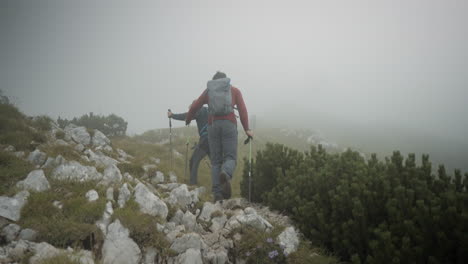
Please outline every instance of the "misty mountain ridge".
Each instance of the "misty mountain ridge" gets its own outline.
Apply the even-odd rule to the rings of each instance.
[[[273,142],[281,137],[280,142],[302,151],[307,150],[309,143],[322,144],[325,148],[339,152],[350,148],[363,154],[368,157],[373,153],[377,153],[379,160],[389,156],[395,151],[399,151],[404,155],[415,153],[418,161],[425,154],[429,154],[433,165],[433,171],[442,164],[450,171],[457,169],[468,172],[468,140],[458,132],[453,134],[459,136],[444,136],[439,133],[422,128],[409,127],[396,122],[387,122],[383,120],[371,122],[354,122],[322,112],[292,111],[286,109],[280,112],[273,110],[269,115],[254,116],[257,137],[276,135],[270,138]],[[278,136],[278,131],[285,131],[282,136]],[[311,142],[307,142],[306,134],[310,138]]]

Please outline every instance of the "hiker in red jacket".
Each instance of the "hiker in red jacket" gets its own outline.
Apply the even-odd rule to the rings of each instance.
[[[237,156],[237,144],[238,140],[237,123],[236,117],[234,111],[236,105],[239,113],[241,123],[247,136],[253,137],[253,131],[249,130],[248,113],[242,95],[239,89],[230,84],[230,79],[222,72],[217,72],[207,84],[207,87],[201,95],[191,106],[186,118],[186,124],[189,125],[195,114],[204,104],[208,104],[209,117],[208,120],[208,138],[211,155],[210,157],[212,166],[212,189],[215,202],[221,200],[231,198],[231,180],[236,166]]]

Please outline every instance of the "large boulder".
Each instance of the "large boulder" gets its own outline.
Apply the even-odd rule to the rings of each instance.
[[[108,187],[107,191],[106,192],[106,199],[109,201],[114,201],[114,188],[112,187]]]
[[[93,150],[87,149],[84,153],[88,156],[89,160],[95,162],[96,166],[103,167],[101,168],[106,168],[112,165],[116,165],[120,163],[116,160],[107,156],[101,152],[99,151],[95,152],[91,151]]]
[[[199,201],[199,197],[200,197],[206,192],[206,188],[203,186],[196,188],[191,191],[190,192],[190,193],[192,197],[192,201],[193,203],[197,203]]]
[[[184,214],[182,210],[178,209],[171,219],[170,218],[170,222],[172,222],[176,224],[177,225],[182,225],[183,223]]]
[[[69,161],[62,164],[53,170],[52,177],[57,179],[64,180],[69,180],[86,181],[95,180],[99,181],[103,178],[102,174],[97,171],[95,167],[81,165],[79,162],[73,161]]]
[[[70,146],[68,145],[70,144],[65,141],[61,139],[59,139],[54,142],[53,143],[54,145],[61,146]]]
[[[110,223],[111,219],[112,216],[114,211],[113,212],[112,202],[110,201],[108,201],[106,205],[106,207],[102,217],[102,219],[97,221],[96,224],[101,230],[104,235],[106,236],[107,234],[107,228]]]
[[[89,145],[91,141],[91,137],[86,128],[84,127],[77,127],[67,126],[65,129],[65,133],[71,137],[75,142],[84,145]]]
[[[245,214],[238,215],[236,218],[239,223],[243,225],[247,225],[257,229],[261,231],[270,231],[273,227],[270,223],[261,216],[257,214],[257,213],[254,208],[248,207],[244,210]]]
[[[21,229],[17,224],[9,224],[3,228],[1,234],[5,239],[8,243],[15,240],[18,236]]]
[[[299,245],[299,240],[298,235],[294,228],[295,227],[288,227],[278,236],[277,240],[278,244],[283,248],[284,255],[288,255],[296,251]]]
[[[267,232],[271,231],[273,227],[270,223],[261,216],[257,214],[257,212],[252,207],[248,207],[243,211],[239,209],[240,213],[236,213],[226,222],[225,227],[228,230],[233,230],[240,227],[245,225],[250,226],[260,231]]]
[[[144,249],[144,255],[143,262],[140,264],[156,264],[155,259],[157,258],[158,254],[158,253],[157,249],[153,247],[149,247]]]
[[[157,171],[155,175],[151,178],[151,183],[155,185],[159,184],[164,182],[164,175],[161,171]]]
[[[31,172],[30,172],[25,180],[19,181],[16,185],[17,187],[21,189],[30,190],[38,192],[41,192],[50,189],[50,185],[47,179],[46,178],[43,170],[35,170]]]
[[[128,187],[128,184],[126,183],[125,182],[119,190],[118,203],[118,204],[120,208],[123,208],[128,200],[130,199],[131,195],[131,193]]]
[[[187,233],[175,239],[170,248],[172,250],[180,254],[183,253],[189,249],[200,250],[204,249],[203,250],[207,247],[202,238],[199,234],[195,233]]]
[[[46,169],[50,168],[54,168],[60,165],[65,163],[66,161],[66,159],[61,155],[59,155],[55,158],[49,157],[45,163],[41,168]]]
[[[10,197],[0,196],[0,216],[8,219],[14,221],[18,221],[20,218],[20,213],[22,208],[26,202],[28,197],[29,197],[29,192],[27,191],[22,191],[18,193],[13,197]]]
[[[179,264],[203,264],[203,263],[200,250],[199,249],[195,249],[189,248],[187,251],[182,254],[179,255],[176,259],[176,263]]]
[[[169,171],[169,181],[173,183],[176,183],[177,181],[177,177],[175,173],[171,171],[170,173]]]
[[[17,240],[19,241],[14,241],[2,248],[5,249],[6,254],[0,253],[0,263],[12,263],[14,259],[15,260],[25,259],[27,255],[31,250],[32,247],[33,249],[33,244],[30,242],[22,240]],[[9,261],[5,261],[5,259],[2,259],[1,255],[7,255],[9,256],[11,260]]]
[[[120,159],[124,161],[129,159],[133,159],[134,157],[128,154],[123,150],[122,149],[118,149],[116,150],[120,157]]]
[[[106,145],[110,144],[110,142],[109,138],[106,137],[102,132],[98,130],[94,130],[94,134],[92,138],[92,145],[96,147],[102,146],[106,146]]]
[[[140,183],[135,187],[135,200],[140,206],[141,212],[154,216],[159,216],[163,219],[166,219],[168,212],[168,208],[166,204],[157,196],[150,191],[144,184]]]
[[[109,225],[107,234],[102,250],[102,260],[103,264],[135,264],[139,263],[142,256],[141,251],[137,244],[129,237],[129,230],[122,226],[119,220],[114,220],[116,221]]]
[[[192,214],[188,209],[183,216],[182,219],[182,223],[185,227],[186,230],[192,232],[196,231],[197,222],[196,221],[196,216]]]
[[[107,185],[121,182],[122,178],[122,175],[120,170],[116,165],[112,164],[105,169],[101,183]]]
[[[210,230],[214,233],[215,233],[224,228],[225,223],[226,225],[227,220],[227,216],[223,214],[222,216],[214,217],[211,221],[212,225],[211,223]]]
[[[204,259],[209,263],[219,264],[223,264],[230,263],[229,260],[227,250],[223,248],[219,248],[215,250],[211,249],[204,253]]]
[[[63,254],[60,250],[49,244],[45,242],[41,242],[43,243],[36,244],[34,247],[33,251],[35,252],[33,256],[30,258],[29,263],[32,264],[37,264],[41,263],[45,260],[52,258],[58,255]]]
[[[174,243],[175,239],[179,237],[185,233],[185,227],[182,225],[177,225],[179,226],[175,226],[173,230],[168,230],[168,231],[166,235],[166,240],[170,243]]]
[[[95,190],[92,190],[88,191],[85,195],[85,196],[89,202],[93,202],[99,199],[99,195],[97,191]]]
[[[18,238],[20,240],[35,241],[37,237],[38,233],[38,232],[32,229],[27,228],[20,231]]]
[[[200,215],[199,214],[199,219],[203,221],[208,222],[211,220],[211,216],[213,212],[217,211],[221,211],[222,209],[218,204],[214,204],[210,202],[205,202],[203,206],[203,208]]]
[[[182,208],[187,208],[193,203],[194,203],[192,195],[188,190],[187,185],[183,184],[180,185],[180,186],[172,190],[170,194],[169,201],[172,205],[177,205],[181,207]]]
[[[30,153],[27,159],[28,159],[28,161],[35,165],[42,166],[45,162],[47,158],[47,154],[43,152],[42,152],[38,149],[37,149]]]
[[[84,151],[86,148],[83,144],[77,144],[74,148],[76,151],[80,153]]]

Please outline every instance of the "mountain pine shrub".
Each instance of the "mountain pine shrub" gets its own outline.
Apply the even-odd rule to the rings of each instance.
[[[57,121],[57,122],[61,128],[65,128],[68,124],[73,124],[77,126],[83,126],[89,129],[96,129],[102,132],[107,136],[120,136],[125,135],[127,128],[128,123],[121,117],[114,114],[111,114],[107,116],[96,115],[91,112],[82,116],[78,118],[74,117],[72,120],[62,119],[60,116]]]
[[[464,175],[457,169],[452,177],[446,173],[444,166],[439,167],[437,175],[432,173],[432,166],[427,155],[422,156],[421,164],[417,166],[415,155],[410,154],[405,158],[397,151],[383,161],[379,161],[375,154],[367,161],[357,152],[349,150],[340,154],[329,154],[320,146],[316,147],[312,146],[308,152],[300,153],[283,146],[268,144],[264,150],[258,152],[253,168],[253,193],[254,201],[263,201],[273,208],[290,214],[294,219],[305,236],[323,245],[344,260],[354,263],[467,263],[468,256],[468,174]],[[242,196],[246,197],[245,186],[248,181],[248,169],[244,168]]]

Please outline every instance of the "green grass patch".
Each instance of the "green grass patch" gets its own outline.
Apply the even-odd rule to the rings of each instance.
[[[123,169],[123,171],[129,172],[132,176],[139,177],[143,176],[144,172],[141,166],[148,164],[155,164],[150,159],[151,157],[160,158],[162,162],[156,166],[158,170],[164,173],[166,179],[168,179],[169,171],[171,171],[169,149],[167,149],[163,146],[155,144],[146,143],[129,137],[117,137],[112,139],[114,148],[120,148],[135,158],[131,160],[131,165],[121,165]],[[179,160],[174,163],[174,171],[178,176],[183,175],[184,164],[183,161]]]
[[[80,264],[81,262],[77,259],[73,259],[67,254],[61,254],[56,256],[37,262],[39,263],[37,264]]]
[[[149,158],[153,157],[162,160],[157,166],[157,170],[163,172],[167,181],[169,178],[169,172],[172,171],[177,175],[179,183],[189,184],[189,174],[187,168],[187,175],[184,176],[185,168],[186,142],[186,138],[176,135],[188,131],[184,128],[173,129],[173,140],[172,145],[174,150],[181,154],[179,155],[173,154],[173,167],[171,164],[171,147],[169,143],[159,144],[164,140],[168,141],[169,137],[168,130],[153,130],[149,132],[145,132],[142,136],[128,137],[113,137],[112,140],[114,148],[119,148],[136,158],[131,161],[138,171],[137,165],[140,167],[146,164],[155,164]],[[204,186],[207,190],[211,190],[211,170],[209,167],[209,160],[207,156],[200,164],[198,174],[198,186]],[[187,163],[193,153],[192,146],[198,139],[195,128],[191,128],[190,133],[190,142]],[[208,195],[211,194],[207,191]]]
[[[59,131],[56,131],[55,136],[57,139],[62,139],[62,141],[65,137],[65,132],[61,130],[57,130]]]
[[[43,115],[39,116],[37,116],[33,118],[31,122],[32,126],[41,131],[47,131],[51,130],[51,124],[52,120],[50,117]]]
[[[171,203],[167,203],[168,210],[168,214],[166,219],[172,219],[180,208],[178,207],[180,206],[174,205],[169,204]],[[161,199],[164,199],[168,197],[166,197],[161,197]],[[164,192],[163,194],[165,194]]]
[[[114,159],[117,160],[119,159],[119,155],[114,151],[110,151],[102,149],[100,151],[105,155]]]
[[[145,247],[155,247],[162,257],[172,256],[176,253],[169,249],[170,245],[166,239],[165,234],[157,230],[156,225],[163,222],[161,219],[142,213],[138,204],[132,199],[130,199],[124,208],[119,208],[114,211],[113,220],[119,219],[123,226],[129,229],[131,238],[139,245]]]
[[[25,228],[31,228],[38,231],[39,241],[45,241],[57,247],[64,248],[68,246],[95,250],[103,243],[103,236],[100,230],[94,223],[101,218],[104,211],[106,202],[105,191],[102,187],[98,187],[96,182],[88,182],[62,181],[54,180],[49,182],[51,183],[51,190],[39,193],[31,193],[27,203],[23,208],[21,212],[21,219],[19,224]],[[100,198],[96,201],[92,202],[88,202],[84,194],[92,189],[98,191]],[[63,205],[62,210],[53,205],[54,201],[60,201]]]
[[[17,182],[26,178],[29,173],[34,170],[34,166],[28,162],[16,157],[10,153],[0,152],[0,195],[5,195],[10,196],[14,194],[13,192]]]
[[[70,161],[72,160],[81,162],[83,161],[80,155],[72,146],[56,145],[45,145],[40,147],[40,150],[46,153],[50,157],[57,157],[58,155],[62,155],[66,160]]]
[[[287,256],[283,252],[280,246],[276,242],[277,236],[285,229],[282,227],[276,227],[269,233],[263,232],[248,226],[242,227],[232,231],[231,235],[238,233],[242,236],[241,240],[234,242],[233,254],[238,258],[245,259],[247,264],[264,263],[286,263]]]
[[[301,241],[297,251],[288,255],[284,254],[282,248],[275,241],[284,229],[284,227],[274,226],[273,230],[269,233],[259,231],[251,227],[246,226],[234,230],[229,234],[232,236],[237,233],[242,235],[241,241],[235,241],[233,253],[237,258],[245,259],[247,264],[266,263],[276,263],[299,264],[335,264],[339,263],[338,259],[329,255],[321,249],[312,247],[309,241]]]
[[[139,178],[143,176],[144,172],[144,170],[140,164],[136,164],[132,162],[133,163],[121,163],[117,164],[117,166],[120,170],[122,174],[126,173],[126,172],[133,176],[133,177],[137,177]]]
[[[312,247],[310,242],[306,241],[301,241],[299,247],[297,251],[290,254],[287,258],[287,263],[290,264],[337,264],[341,262],[335,257],[330,255],[322,249]]]
[[[213,212],[212,213],[210,217],[212,218],[219,217],[223,216],[223,212],[219,210],[217,210]]]
[[[0,144],[11,145],[15,146],[19,150],[34,150],[35,146],[29,144],[33,141],[38,143],[42,143],[46,142],[47,138],[43,130],[41,129],[45,128],[44,121],[45,117],[38,118],[39,121],[35,121],[27,117],[14,106],[9,104],[0,104]]]

